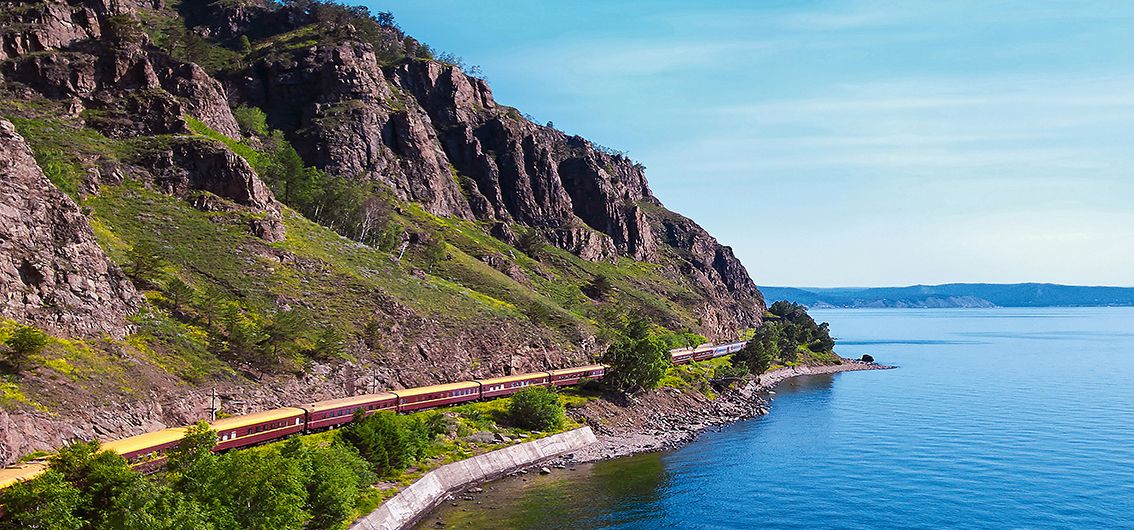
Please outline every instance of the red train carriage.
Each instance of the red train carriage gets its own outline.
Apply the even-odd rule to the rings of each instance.
[[[711,345],[702,345],[695,348],[693,355],[693,361],[701,361],[710,359],[715,356],[715,347]]]
[[[398,412],[405,412],[424,409],[476,400],[480,397],[480,384],[472,381],[462,382],[392,391],[398,398]]]
[[[528,386],[544,386],[549,384],[550,376],[549,372],[539,372],[494,378],[477,380],[481,387],[481,398],[489,398],[510,395]]]
[[[693,348],[683,348],[670,351],[671,361],[674,364],[683,364],[693,360],[695,349]]]
[[[606,365],[599,364],[556,370],[549,371],[551,383],[556,386],[569,386],[577,384],[587,379],[602,379],[605,373]]]
[[[218,443],[213,451],[218,451],[247,446],[283,438],[304,431],[305,410],[293,407],[287,407],[217,420],[211,423],[212,428],[217,431]]]
[[[101,449],[118,453],[132,465],[139,468],[143,471],[151,471],[163,465],[166,458],[165,453],[179,444],[187,429],[186,427],[176,427],[107,442],[101,444]]]
[[[389,392],[374,393],[306,404],[298,407],[306,411],[306,430],[311,431],[334,427],[351,421],[355,412],[360,409],[365,411],[369,414],[375,411],[386,410],[395,411],[397,406],[397,395]]]

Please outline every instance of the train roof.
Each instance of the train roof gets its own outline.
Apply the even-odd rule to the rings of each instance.
[[[604,369],[606,365],[600,364],[593,364],[591,365],[553,370],[549,371],[553,375],[558,375],[567,373],[571,373],[583,371],[588,371],[600,369]]]
[[[229,417],[211,422],[212,428],[219,431],[251,425],[255,425],[260,423],[304,415],[303,409],[292,407],[279,408],[242,415]]]
[[[465,381],[445,384],[390,391],[403,398],[406,397],[445,391],[469,388],[474,387],[479,387],[479,383],[472,381]]]
[[[534,372],[532,373],[527,373],[493,378],[481,379],[475,380],[483,384],[495,384],[512,382],[517,381],[521,381],[538,377],[547,377],[548,372]]]
[[[300,406],[310,412],[314,412],[354,405],[360,405],[368,403],[390,399],[396,399],[396,395],[390,392],[379,392],[381,393],[367,394],[347,397],[304,404]]]
[[[105,450],[109,450],[120,454],[124,454],[136,451],[159,446],[173,442],[178,441],[184,437],[187,427],[175,427],[102,443],[101,448]]]
[[[8,467],[0,468],[0,490],[23,480],[29,480],[39,475],[47,469],[47,464],[40,462],[32,462],[28,463],[18,464]]]

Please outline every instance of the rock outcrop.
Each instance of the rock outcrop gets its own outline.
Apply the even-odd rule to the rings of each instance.
[[[693,221],[665,210],[649,189],[643,167],[621,154],[597,147],[583,138],[530,122],[514,109],[497,104],[485,81],[465,75],[459,68],[433,61],[405,61],[394,66],[380,66],[372,45],[360,42],[344,42],[328,45],[316,45],[285,55],[270,55],[229,81],[234,93],[267,111],[275,126],[290,132],[307,161],[333,174],[351,175],[384,183],[402,199],[419,202],[434,215],[473,218],[503,226],[519,224],[539,229],[551,243],[588,260],[615,260],[619,256],[674,265],[674,274],[692,276],[709,302],[697,308],[706,334],[724,336],[759,322],[764,301],[740,261]]]
[[[177,138],[167,146],[141,154],[135,162],[149,174],[158,188],[169,194],[182,196],[193,190],[203,190],[256,209],[278,211],[273,194],[256,175],[247,162],[219,143],[195,138]]]
[[[138,306],[139,300],[133,286],[116,266],[110,262],[96,242],[91,227],[77,205],[50,182],[37,165],[29,147],[10,122],[0,120],[0,189],[4,190],[0,195],[0,314],[65,335],[98,336],[105,333],[117,337],[123,337],[128,329],[126,318]]]
[[[7,59],[40,51],[64,48],[73,43],[89,39],[99,38],[102,34],[99,18],[94,9],[85,5],[73,5],[62,2],[29,3],[21,3],[15,8],[5,11],[4,27],[0,32],[0,60]]]
[[[383,181],[402,199],[418,202],[436,215],[472,218],[472,212],[427,114],[412,100],[387,81],[371,46],[364,43],[349,42],[330,46],[318,46],[301,50],[290,56],[265,59],[253,67],[252,75],[241,75],[236,84],[247,102],[266,110],[274,126],[290,132],[296,146],[306,161],[331,173]]]

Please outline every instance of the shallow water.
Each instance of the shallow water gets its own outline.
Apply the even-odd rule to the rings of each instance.
[[[899,365],[901,369],[798,378],[781,383],[769,415],[706,434],[680,451],[639,456],[493,483],[476,500],[443,506],[420,525],[435,529],[437,519],[459,528],[748,528],[756,526],[783,528],[1038,528],[1045,527],[1106,528],[1134,526],[1134,308],[1061,308],[1055,309],[901,310],[813,310],[817,319],[830,321],[843,356],[874,355],[879,362]]]

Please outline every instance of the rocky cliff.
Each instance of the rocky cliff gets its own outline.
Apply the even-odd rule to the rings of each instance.
[[[6,317],[30,323],[62,335],[98,336],[104,333],[121,338],[127,333],[125,317],[138,307],[140,300],[133,286],[121,271],[108,259],[95,241],[91,227],[74,202],[49,182],[35,162],[29,147],[10,122],[0,119],[0,226],[0,312]]]
[[[725,340],[761,321],[763,298],[734,254],[691,220],[666,210],[647,185],[643,166],[617,152],[524,118],[520,111],[496,102],[487,83],[433,57],[429,49],[388,22],[379,23],[361,11],[321,2],[84,0],[0,1],[0,108],[4,189],[0,191],[0,336],[11,322],[32,323],[60,337],[26,374],[6,374],[1,423],[46,434],[0,438],[0,461],[75,436],[133,433],[157,424],[192,422],[207,410],[202,387],[221,386],[230,411],[360,391],[553,367],[595,359],[607,333],[628,315],[643,315],[668,328]],[[307,330],[282,345],[275,342],[281,314],[301,314]],[[322,202],[292,201],[296,174]],[[236,119],[251,109],[263,110],[262,126]],[[347,222],[384,233],[383,238],[361,237]],[[320,216],[328,210],[350,210],[353,216]],[[141,394],[151,405],[133,407]]]
[[[421,203],[433,214],[537,227],[554,244],[588,260],[611,260],[620,255],[643,261],[661,261],[662,256],[677,256],[678,267],[698,276],[699,283],[714,299],[703,310],[704,319],[718,324],[705,330],[714,335],[727,334],[758,321],[763,301],[740,261],[693,221],[666,212],[648,188],[643,166],[619,154],[606,153],[583,138],[532,123],[515,109],[498,104],[486,82],[466,75],[455,66],[428,60],[405,60],[385,65],[379,56],[384,39],[377,44],[349,32],[332,42],[282,49],[269,47],[252,57],[250,67],[226,76],[234,97],[261,108],[302,147],[304,159],[330,172],[379,181],[391,187],[400,198]],[[218,9],[212,20],[224,21],[222,32],[249,32],[267,19],[290,21],[282,30],[296,31],[315,21],[311,16],[291,11],[285,18],[276,10],[264,9],[258,17],[247,3],[235,14]]]

